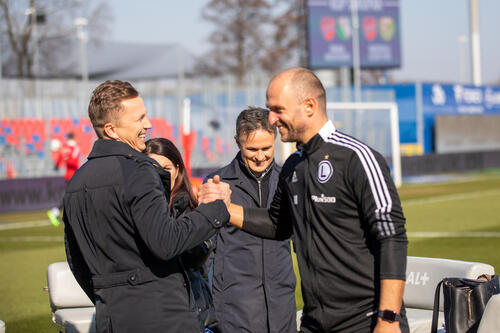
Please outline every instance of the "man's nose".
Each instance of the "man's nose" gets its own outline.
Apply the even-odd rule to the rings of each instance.
[[[268,117],[270,125],[274,125],[277,122],[279,118],[278,118],[277,114],[272,111],[269,112],[269,117]]]
[[[261,162],[264,161],[265,157],[265,155],[262,151],[258,151],[256,155],[256,157],[257,161]]]
[[[152,125],[148,117],[145,117],[144,122],[144,128],[147,129],[151,129],[152,127]]]

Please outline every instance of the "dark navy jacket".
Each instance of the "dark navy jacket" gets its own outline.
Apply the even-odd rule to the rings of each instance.
[[[223,333],[242,332],[264,333],[269,332],[296,332],[296,308],[294,292],[296,283],[290,251],[290,240],[273,240],[260,238],[229,225],[221,229],[217,237],[213,266],[213,292],[214,302],[221,329]],[[255,179],[245,169],[239,153],[235,159],[228,165],[209,176],[220,175],[222,181],[230,184],[232,192],[231,199],[232,203],[248,207],[259,207],[259,196]],[[277,186],[278,176],[281,168],[275,165],[267,176],[267,202],[263,203],[263,207],[268,207],[271,201]]]

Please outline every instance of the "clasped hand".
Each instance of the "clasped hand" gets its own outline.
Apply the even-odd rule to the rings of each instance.
[[[211,178],[207,180],[207,182],[201,185],[198,192],[198,201],[200,204],[212,202],[216,200],[223,200],[228,208],[230,204],[231,190],[229,184],[220,181],[220,176],[216,175],[213,179]]]

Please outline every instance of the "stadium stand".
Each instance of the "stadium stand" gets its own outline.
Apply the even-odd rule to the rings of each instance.
[[[26,118],[2,119],[0,123],[0,178],[16,178],[8,175],[15,175],[25,178],[33,177],[54,176],[52,169],[55,153],[50,151],[51,142],[56,139],[61,143],[65,142],[69,132],[73,133],[84,157],[88,156],[96,137],[91,123],[88,117],[75,118],[67,117],[45,119],[35,118]],[[219,137],[213,138],[204,136],[201,131],[193,131],[194,139],[194,149],[193,153],[196,160],[201,154],[206,161],[215,162],[225,154],[231,155],[232,136],[228,142]],[[181,130],[178,125],[173,124],[161,117],[151,117],[152,128],[149,137],[164,137],[170,139],[182,149]]]
[[[483,263],[434,258],[414,257],[409,256],[407,264],[407,279],[404,297],[411,333],[428,333],[431,329],[434,294],[437,284],[445,277],[462,277],[474,279],[483,274],[494,274],[493,266]],[[77,283],[66,262],[57,262],[49,265],[47,269],[47,279],[50,304],[53,314],[53,321],[66,333],[86,332],[95,332],[95,311],[92,303]],[[496,295],[488,302],[478,333],[500,333],[500,295]],[[438,328],[442,326],[444,313],[440,312]],[[302,310],[297,312],[297,324],[299,329]],[[442,297],[439,311],[443,310]],[[443,329],[438,332],[443,333]]]
[[[61,172],[54,171],[50,148],[52,139],[62,140],[69,131],[73,131],[84,156],[90,151],[95,136],[87,115],[88,102],[92,91],[101,80],[85,82],[71,79],[29,80],[5,79],[1,81],[0,97],[0,180],[7,178],[7,164],[13,172],[9,172],[9,177],[24,178],[31,178],[61,176]],[[182,149],[183,99],[190,98],[190,129],[193,134],[191,152],[191,168],[196,172],[203,174],[207,171],[215,170],[230,162],[237,150],[234,140],[234,126],[226,126],[234,123],[240,111],[250,105],[265,105],[265,93],[269,79],[266,75],[253,73],[242,86],[236,83],[231,77],[209,78],[194,78],[186,77],[179,81],[177,76],[156,80],[140,80],[134,84],[141,93],[153,126],[150,137],[166,137],[172,140]],[[392,92],[373,90],[366,90],[365,101],[393,101],[395,96]],[[340,87],[330,87],[326,90],[330,100],[344,101],[345,95]],[[289,149],[277,143],[275,153],[278,163],[282,164]],[[117,61],[113,61],[109,65],[114,68]],[[160,74],[156,68],[154,74]],[[145,72],[139,70],[141,76]]]

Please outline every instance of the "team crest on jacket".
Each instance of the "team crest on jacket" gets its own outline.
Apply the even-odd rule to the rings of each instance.
[[[332,177],[333,173],[333,168],[331,163],[327,160],[324,160],[319,163],[318,167],[318,171],[317,178],[320,183],[324,183],[326,182]]]

